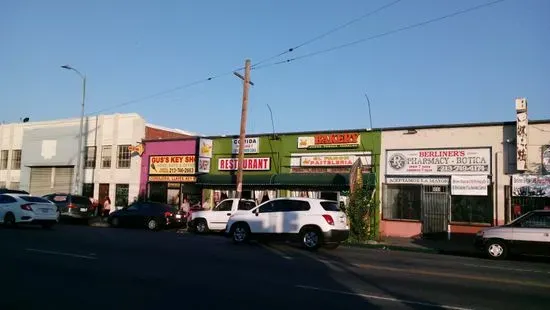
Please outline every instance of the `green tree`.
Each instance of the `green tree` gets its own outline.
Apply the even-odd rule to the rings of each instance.
[[[376,213],[377,205],[374,198],[373,190],[364,188],[357,188],[351,195],[347,213],[350,225],[350,241],[355,242],[363,242],[374,239],[376,236]]]

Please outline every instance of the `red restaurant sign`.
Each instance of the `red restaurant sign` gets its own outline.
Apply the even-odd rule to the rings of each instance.
[[[268,158],[244,158],[243,165],[243,170],[252,171],[266,171],[271,169],[270,162],[271,158],[267,157]],[[232,171],[238,169],[238,158],[219,158],[218,161],[218,171]]]

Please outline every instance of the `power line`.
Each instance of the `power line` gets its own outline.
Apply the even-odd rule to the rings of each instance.
[[[297,49],[306,45],[310,44],[327,36],[342,29],[362,20],[365,18],[375,14],[396,4],[403,0],[396,0],[388,4],[382,6],[372,11],[370,11],[364,14],[345,23],[330,30],[312,38],[302,43],[288,49],[282,52],[262,60],[256,63],[252,67],[252,69],[261,64],[272,60],[289,53],[293,52]]]
[[[110,107],[95,111],[96,112],[85,114],[88,116],[99,114],[106,111],[118,108],[146,100],[154,98],[170,93],[195,86],[218,78],[232,74],[236,71],[242,70],[244,68],[240,67],[234,70],[202,79],[179,86],[166,90],[142,97],[123,102],[119,104]]]
[[[262,66],[255,67],[254,69],[259,69],[268,67],[292,62],[297,60],[311,57],[344,48],[359,44],[368,41],[376,39],[423,26],[449,18],[468,13],[480,9],[494,5],[505,0],[497,0],[490,2],[454,12],[446,15],[403,27],[382,33],[365,38],[343,44],[326,49],[302,55],[297,57],[291,58],[281,61],[269,63]]]

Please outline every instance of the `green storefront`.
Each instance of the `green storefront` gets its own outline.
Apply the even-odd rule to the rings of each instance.
[[[316,132],[290,133],[251,136],[247,137],[245,147],[245,159],[243,163],[243,196],[261,201],[266,193],[269,198],[293,196],[303,196],[339,200],[347,205],[347,192],[349,188],[349,173],[351,166],[357,159],[361,160],[365,186],[378,187],[376,180],[379,165],[380,141],[380,131],[333,131],[331,132]],[[199,176],[197,184],[204,188],[203,196],[208,199],[211,205],[223,198],[235,196],[238,146],[238,136],[231,137],[213,137],[213,153],[210,166],[210,172]]]

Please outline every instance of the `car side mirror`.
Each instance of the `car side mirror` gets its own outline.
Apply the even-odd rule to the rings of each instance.
[[[256,209],[252,212],[257,216],[259,215],[259,209]]]

